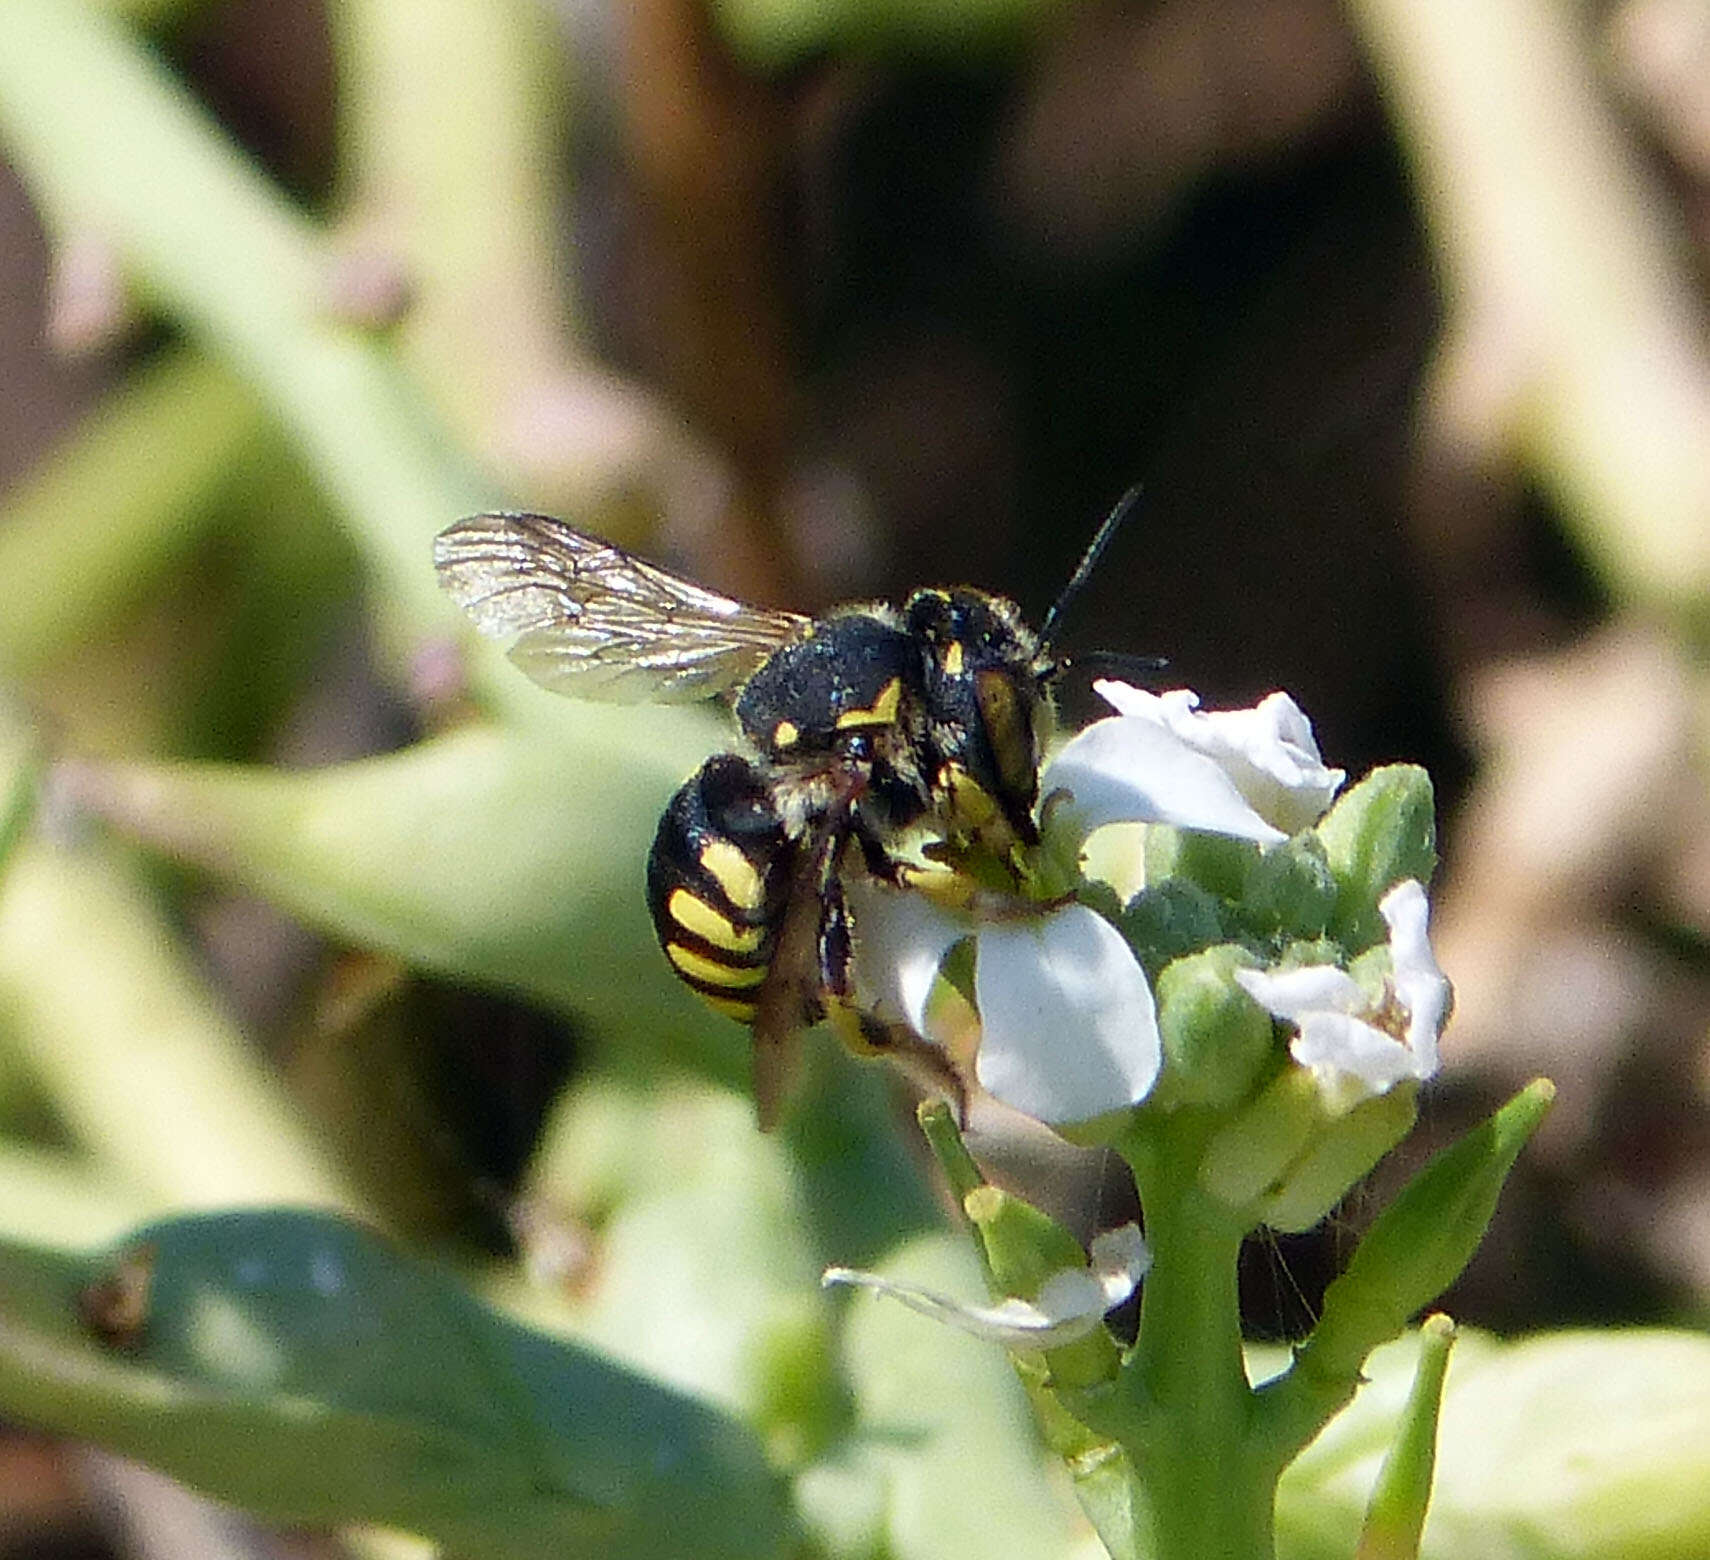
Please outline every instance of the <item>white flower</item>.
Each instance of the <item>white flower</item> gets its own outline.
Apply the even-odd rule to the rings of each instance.
[[[926,895],[859,881],[847,885],[854,928],[854,989],[860,1007],[927,1036],[928,995],[952,946],[967,939],[974,944],[974,996],[982,1031],[975,1069],[980,1084],[1001,1102],[1050,1125],[1081,1123],[1140,1104],[1155,1084],[1163,1057],[1155,1004],[1143,970],[1120,932],[1090,909],[1075,903],[1044,906],[986,896],[970,910],[949,910]],[[1159,695],[1103,680],[1095,688],[1119,713],[1078,733],[1046,770],[1042,784],[1049,856],[1074,863],[1092,830],[1117,822],[1162,823],[1272,844],[1316,820],[1341,784],[1344,772],[1323,766],[1307,718],[1286,694],[1275,693],[1250,710],[1199,713],[1197,696],[1184,690]]]
[[[1426,1080],[1439,1066],[1438,1038],[1447,1016],[1451,989],[1432,952],[1428,938],[1428,902],[1422,885],[1411,878],[1391,888],[1377,907],[1388,926],[1392,973],[1384,1000],[1375,1004],[1349,973],[1333,966],[1311,966],[1280,972],[1237,970],[1234,978],[1263,1008],[1298,1028],[1290,1047],[1294,1059],[1321,1080],[1327,1092],[1347,1103],[1384,1093],[1403,1080]]]
[[[1151,990],[1133,952],[1119,932],[1095,912],[1076,902],[1051,908],[1017,904],[1011,914],[992,919],[945,909],[926,895],[855,879],[846,885],[855,930],[853,978],[858,1002],[866,1010],[929,1035],[928,998],[940,967],[953,945],[971,937],[975,952],[975,1001],[982,1023],[975,1075],[986,1090],[1012,1108],[1053,1125],[1084,1121],[1135,1105],[1149,1094],[1161,1066],[1162,1048]]]
[[[1273,844],[1318,820],[1344,779],[1344,772],[1323,765],[1308,718],[1285,692],[1272,693],[1252,709],[1199,712],[1197,695],[1184,689],[1157,694],[1105,679],[1093,687],[1119,714],[1093,724],[1074,736],[1046,769],[1041,794],[1068,793],[1053,806],[1082,839],[1098,827],[1115,822],[1160,822]]]
[[[858,1286],[892,1296],[918,1312],[972,1334],[1016,1348],[1047,1349],[1070,1343],[1090,1335],[1106,1312],[1130,1298],[1150,1264],[1150,1254],[1136,1225],[1129,1224],[1097,1236],[1092,1242],[1089,1267],[1062,1269],[1046,1280],[1033,1301],[1010,1297],[989,1306],[967,1305],[922,1286],[837,1266],[826,1270],[821,1284]]]

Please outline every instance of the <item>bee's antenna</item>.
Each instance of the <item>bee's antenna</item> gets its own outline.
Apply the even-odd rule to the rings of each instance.
[[[1124,493],[1101,524],[1082,556],[1074,571],[1045,617],[1040,636],[1041,648],[1048,648],[1053,641],[1057,627],[1066,609],[1080,593],[1119,527],[1129,516],[1137,505],[1142,489],[1140,484],[1135,484]]]
[[[1153,676],[1167,669],[1170,664],[1167,657],[1106,650],[1094,650],[1063,658],[1058,663],[1064,667],[1072,666],[1082,669],[1100,668],[1120,676]]]

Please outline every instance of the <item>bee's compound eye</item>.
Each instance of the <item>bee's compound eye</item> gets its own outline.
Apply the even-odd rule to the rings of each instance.
[[[1031,798],[1036,783],[1035,772],[1037,757],[1031,709],[1011,678],[997,669],[983,669],[975,673],[976,702],[1001,785],[1009,795]]]

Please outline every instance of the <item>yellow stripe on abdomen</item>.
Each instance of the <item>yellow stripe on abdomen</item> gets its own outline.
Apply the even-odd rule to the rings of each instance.
[[[665,945],[666,955],[679,972],[694,981],[732,990],[745,990],[759,986],[767,976],[767,966],[747,967],[722,964],[679,943],[672,942]]]
[[[743,1023],[752,1023],[758,1011],[757,1003],[739,998],[720,996],[691,987],[697,996],[716,1012]]]
[[[760,910],[764,903],[764,886],[759,872],[745,854],[727,839],[711,838],[702,843],[699,852],[699,863],[738,910],[751,912]]]
[[[750,954],[760,950],[767,933],[765,927],[738,927],[732,920],[685,888],[679,887],[672,891],[667,902],[667,913],[674,922],[686,931],[723,951],[735,954]]]

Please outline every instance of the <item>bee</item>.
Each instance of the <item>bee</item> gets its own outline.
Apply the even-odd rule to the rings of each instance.
[[[848,1016],[854,930],[842,885],[851,871],[900,884],[910,871],[896,849],[911,834],[930,836],[941,852],[981,851],[1002,861],[1038,839],[1033,814],[1058,662],[1050,650],[1055,624],[1129,508],[1132,493],[1107,518],[1039,633],[1029,628],[1013,601],[970,588],[916,590],[899,608],[881,603],[846,605],[818,618],[749,606],[692,583],[560,520],[532,513],[488,512],[457,521],[436,539],[435,561],[441,583],[485,635],[510,642],[509,658],[542,687],[578,697],[622,702],[727,699],[754,758],[724,752],[708,759],[676,792],[662,816],[646,865],[647,899],[660,946],[674,973],[716,1010],[752,1027],[755,1043],[755,1092],[762,1125],[776,1120],[796,1034],[834,1010]],[[883,1035],[855,1017],[858,1030],[876,1045]]]

